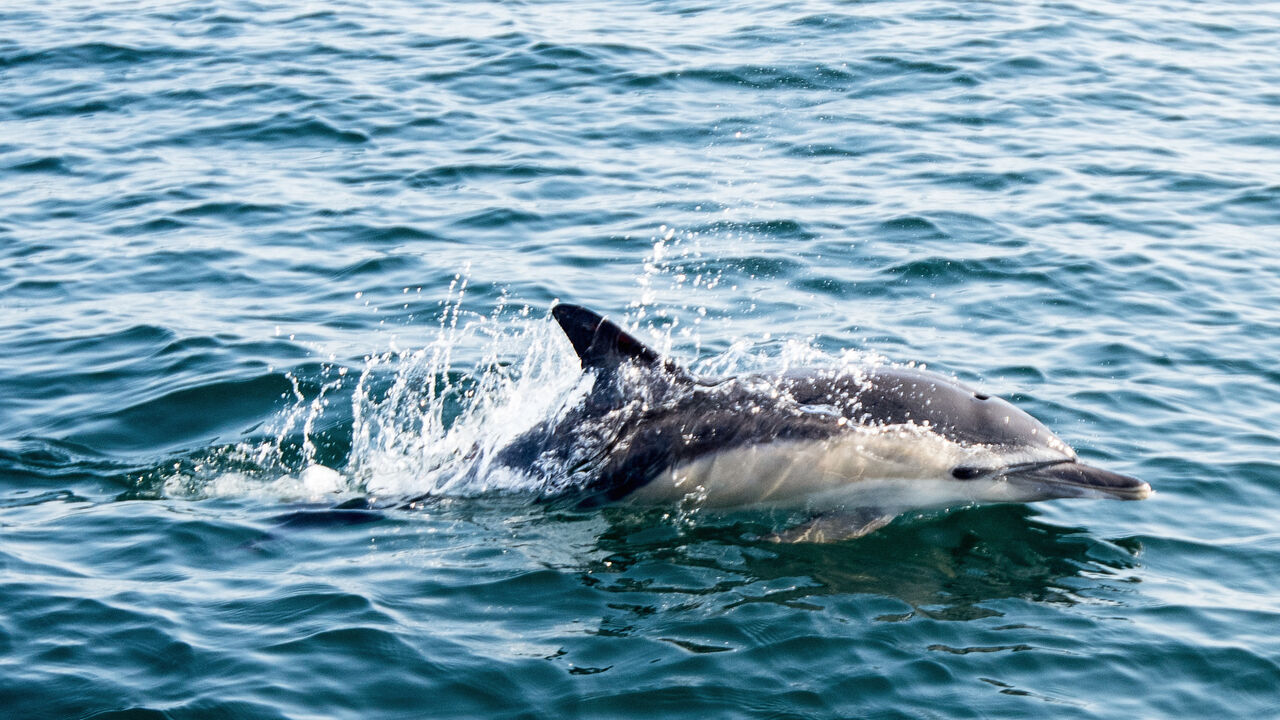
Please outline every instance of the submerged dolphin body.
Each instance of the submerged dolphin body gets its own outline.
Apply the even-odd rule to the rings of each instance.
[[[1041,423],[1006,401],[977,392],[951,379],[919,369],[887,366],[738,376],[711,381],[695,377],[598,314],[579,306],[559,303],[551,312],[595,382],[580,403],[526,432],[496,454],[492,460],[513,469],[558,476],[565,491],[584,504],[615,502],[650,505],[687,501],[709,508],[768,507],[810,512],[814,519],[777,537],[784,540],[819,541],[855,537],[881,527],[902,511],[980,503],[1023,502],[1072,497],[1145,499],[1152,491],[1146,482],[1079,463],[1075,452]]]

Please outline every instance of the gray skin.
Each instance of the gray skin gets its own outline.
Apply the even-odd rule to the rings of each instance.
[[[811,370],[775,375],[746,375],[710,381],[693,376],[596,313],[576,305],[560,304],[551,311],[595,382],[583,401],[518,437],[493,458],[498,464],[543,475],[579,504],[668,501],[685,493],[684,478],[694,477],[707,502],[721,506],[758,505],[808,509],[817,519],[780,539],[829,540],[865,534],[905,509],[982,502],[1015,502],[1074,497],[1143,499],[1152,492],[1146,482],[1079,463],[1074,452],[1039,421],[1003,400],[974,391],[952,379],[914,368],[884,366],[836,371]]]

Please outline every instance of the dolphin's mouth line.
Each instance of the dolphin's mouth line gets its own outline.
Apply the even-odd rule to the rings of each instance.
[[[1078,461],[1071,459],[1063,459],[1060,460],[1035,461],[1015,464],[1007,466],[1001,470],[1000,475],[1004,476],[1032,472],[1043,469],[1065,464],[1076,464]]]
[[[1074,459],[1057,460],[1013,464],[1002,471],[1001,476],[1017,482],[1034,483],[1068,492],[1066,496],[1103,497],[1125,500],[1141,500],[1150,496],[1152,490],[1149,484],[1135,478],[1086,465]]]

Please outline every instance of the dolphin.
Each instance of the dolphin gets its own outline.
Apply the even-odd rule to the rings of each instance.
[[[774,536],[777,541],[832,541],[866,535],[903,512],[984,503],[1020,503],[1060,498],[1144,499],[1153,492],[1146,482],[1081,463],[1073,450],[1043,424],[1005,400],[979,392],[951,378],[914,367],[890,366],[796,370],[770,375],[743,375],[714,379],[699,377],[652,349],[603,316],[579,305],[560,303],[550,310],[591,379],[584,397],[500,448],[489,462],[545,477],[553,497],[568,497],[585,506],[613,503],[652,505],[688,503],[709,509],[768,508],[807,513],[811,520]]]

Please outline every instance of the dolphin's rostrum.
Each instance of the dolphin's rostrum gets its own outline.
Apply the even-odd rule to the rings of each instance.
[[[561,303],[551,310],[594,383],[580,403],[525,433],[495,455],[496,462],[514,469],[537,472],[552,468],[572,481],[565,486],[583,505],[609,502],[656,504],[689,501],[710,508],[767,507],[808,511],[815,519],[778,537],[787,540],[830,540],[864,535],[904,511],[986,502],[1022,502],[1071,497],[1145,499],[1152,491],[1146,482],[1079,463],[1075,452],[1041,423],[1004,400],[979,393],[950,378],[912,367],[881,366],[737,376],[712,381],[694,376],[603,317],[581,306]]]

